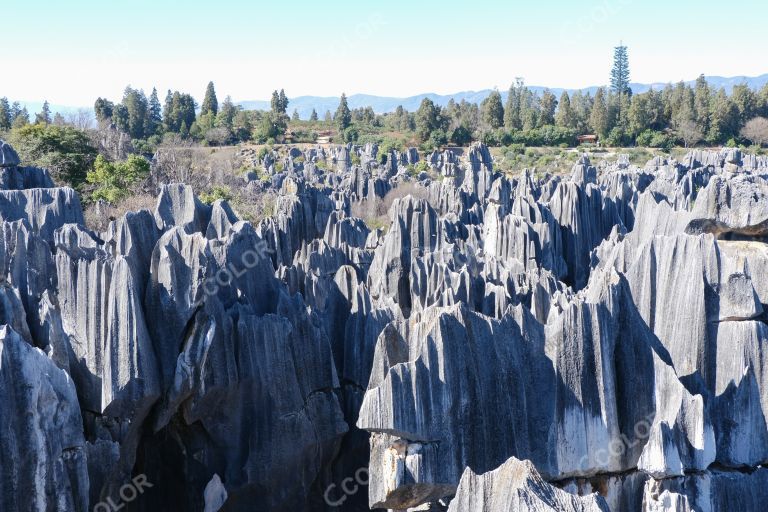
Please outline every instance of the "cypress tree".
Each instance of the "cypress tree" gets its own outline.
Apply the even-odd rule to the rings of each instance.
[[[166,96],[162,114],[165,131],[170,132],[176,132],[177,129],[174,123],[173,106],[173,95],[170,89],[169,89]]]
[[[504,124],[504,109],[502,103],[501,96],[498,91],[494,90],[482,103],[481,109],[482,113],[483,121],[492,128],[495,129],[502,127]]]
[[[147,117],[147,121],[145,124],[145,135],[150,136],[158,134],[162,125],[162,107],[160,103],[156,88],[153,88],[149,101],[149,105]]]
[[[340,103],[338,107],[334,118],[340,131],[344,131],[351,123],[352,116],[350,111],[345,93],[342,93],[340,100]]]
[[[215,116],[218,112],[218,103],[213,82],[212,81],[208,83],[206,91],[203,102],[201,108],[201,115],[204,115],[210,112]]]
[[[12,121],[10,105],[8,100],[5,96],[0,99],[0,130],[10,130]]]
[[[562,92],[559,102],[555,122],[557,126],[565,128],[575,128],[575,117],[571,105],[570,98],[566,90]]]
[[[606,137],[608,130],[608,112],[605,100],[605,94],[603,88],[600,88],[595,95],[594,101],[590,118],[590,126],[595,133],[601,137]]]
[[[555,124],[555,113],[557,106],[557,99],[548,89],[544,89],[540,102],[540,115],[538,121],[538,126],[540,127]]]
[[[510,87],[506,104],[504,111],[504,124],[507,129],[512,130],[519,130],[522,128],[521,111],[521,95],[524,85],[522,78],[517,78],[515,83]]]
[[[35,124],[51,124],[52,119],[51,116],[51,112],[49,104],[47,100],[43,104],[42,109],[40,113],[36,114]]]

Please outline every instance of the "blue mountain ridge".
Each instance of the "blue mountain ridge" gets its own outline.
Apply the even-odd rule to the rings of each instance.
[[[416,111],[424,98],[428,98],[440,106],[445,106],[452,98],[457,102],[464,100],[474,103],[479,103],[491,93],[492,89],[478,91],[466,91],[443,95],[428,93],[402,98],[360,94],[348,95],[349,108],[357,108],[371,106],[378,114],[392,112],[400,105],[410,112]],[[295,108],[302,119],[308,119],[313,109],[317,110],[318,116],[322,119],[326,111],[335,112],[339,102],[339,97],[299,96],[293,98],[289,97],[289,115]],[[756,91],[768,83],[768,73],[755,77],[739,76],[731,77],[707,76],[708,83],[715,89],[724,88],[729,95],[735,85],[746,84]],[[247,110],[268,110],[271,102],[258,100],[237,101],[237,104]],[[75,112],[82,107],[92,111],[93,105],[78,106],[51,104],[50,108],[53,113],[59,112],[64,115]],[[634,93],[646,92],[651,88],[658,90],[663,88],[668,84],[659,82],[650,84],[632,83],[631,87]],[[34,114],[42,109],[43,101],[20,101],[21,106],[26,106],[33,120]],[[553,88],[548,89],[558,97],[564,90],[572,94],[576,89]],[[593,86],[577,90],[594,94],[599,87]],[[532,90],[540,94],[547,87],[541,86],[527,86]],[[501,90],[503,101],[507,98],[508,90]],[[692,85],[696,80],[689,80],[687,84]]]
[[[479,91],[465,91],[452,94],[443,95],[428,93],[403,98],[358,94],[348,96],[348,103],[351,109],[370,106],[377,114],[393,112],[400,104],[410,112],[416,111],[424,98],[428,98],[440,106],[446,106],[451,99],[457,102],[464,100],[474,103],[481,103],[491,92],[491,88]],[[302,119],[308,119],[313,109],[317,110],[318,116],[322,119],[326,111],[335,112],[339,102],[339,97],[300,96],[293,98],[289,97],[289,104],[288,113],[291,114],[295,108]],[[746,84],[756,91],[768,83],[768,73],[757,77],[736,76],[732,77],[706,76],[710,86],[716,89],[724,88],[729,95],[735,85]],[[241,101],[236,103],[247,110],[268,110],[270,106],[270,101]],[[650,84],[634,83],[630,84],[634,93],[641,93],[646,92],[652,88],[656,90],[664,88],[667,84],[659,82]],[[578,89],[549,88],[558,98],[563,91],[574,92]],[[578,90],[594,95],[599,86],[593,86]],[[531,90],[540,94],[547,87],[541,86],[528,86]],[[499,92],[505,102],[508,93],[506,89]],[[694,84],[695,80],[685,81],[690,85]]]

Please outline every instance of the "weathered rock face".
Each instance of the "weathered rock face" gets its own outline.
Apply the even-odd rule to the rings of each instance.
[[[0,220],[6,222],[21,220],[27,221],[31,227],[35,231],[44,239],[48,241],[52,240],[54,231],[67,223],[84,224],[79,198],[76,192],[69,188],[37,188],[25,190],[0,190]]]
[[[0,509],[5,510],[41,510],[63,512],[88,510],[88,491],[89,485],[82,422],[74,385],[65,371],[60,369],[41,351],[33,347],[9,326],[0,327],[0,394],[2,401],[0,408]]]
[[[496,470],[480,475],[476,474],[469,468],[464,472],[454,498],[448,510],[452,512],[550,512],[608,512],[609,508],[603,498],[596,494],[584,497],[576,496],[552,486],[542,479],[531,462],[511,458]]]
[[[522,323],[528,322],[532,331],[522,328],[510,317],[502,321],[489,320],[460,306],[445,309],[433,308],[411,323],[412,329],[407,341],[409,353],[404,360],[392,359],[378,351],[397,352],[390,342],[377,344],[376,360],[387,360],[392,366],[382,375],[372,374],[371,381],[378,384],[367,392],[361,408],[358,427],[388,436],[372,438],[372,455],[380,455],[384,460],[372,460],[371,474],[372,482],[390,482],[381,487],[371,486],[371,505],[400,509],[418,505],[419,493],[411,490],[431,484],[444,489],[439,497],[449,496],[465,467],[469,465],[483,471],[493,469],[505,460],[505,454],[515,452],[535,460],[545,467],[551,462],[546,449],[549,432],[539,425],[551,424],[553,409],[547,406],[537,407],[532,384],[537,374],[551,384],[554,376],[544,352],[544,339],[542,330],[521,306],[516,313]],[[386,464],[398,444],[403,446],[401,460],[406,470],[398,471],[397,465]],[[551,387],[548,394],[540,388],[539,404],[552,404],[555,390]],[[515,375],[513,369],[530,373]],[[500,423],[506,425],[502,430],[495,427]],[[385,450],[381,443],[392,445]],[[477,366],[481,360],[487,367]]]
[[[423,159],[415,149],[384,154],[374,145],[269,152],[261,161],[272,180],[248,184],[276,192],[275,214],[253,227],[222,200],[206,206],[186,184],[161,184],[155,211],[127,212],[100,234],[85,229],[79,199],[74,190],[54,187],[46,170],[23,167],[10,147],[0,142],[0,494],[0,510],[93,510],[100,502],[129,511],[361,511],[373,508],[467,511],[674,511],[762,510],[768,498],[764,465],[768,464],[768,243],[765,178],[768,160],[734,151],[689,153],[681,162],[656,157],[640,170],[621,157],[616,164],[595,166],[583,155],[569,176],[537,178],[528,170],[512,178],[495,171],[490,150],[482,145],[425,156],[429,171],[413,178],[409,167]],[[351,214],[360,200],[390,207],[384,228],[373,229]],[[123,491],[138,480],[149,485],[127,503]]]
[[[711,233],[721,238],[728,236],[744,236],[751,237],[768,235],[768,183],[760,177],[752,176],[739,176],[729,179],[722,176],[714,176],[707,187],[700,193],[692,212],[692,218],[686,230],[690,234]]]

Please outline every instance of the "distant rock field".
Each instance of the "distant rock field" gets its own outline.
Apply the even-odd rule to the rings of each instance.
[[[277,194],[273,215],[253,225],[223,200],[205,205],[186,184],[161,184],[155,209],[126,213],[99,233],[87,229],[78,192],[54,184],[47,170],[23,166],[12,148],[0,140],[0,512],[212,512],[422,510],[461,512],[565,511],[570,512],[755,512],[768,510],[768,172],[768,159],[728,148],[719,152],[694,150],[680,160],[658,157],[637,168],[624,155],[595,167],[584,154],[567,177],[524,171],[514,176],[497,171],[486,146],[421,154],[414,149],[381,155],[376,145],[297,148],[255,156],[266,177],[244,176],[242,185]]]

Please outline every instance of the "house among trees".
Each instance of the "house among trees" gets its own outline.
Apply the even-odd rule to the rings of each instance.
[[[585,135],[581,135],[577,136],[578,143],[581,144],[596,144],[598,140],[598,135],[592,134],[587,134]]]
[[[316,139],[316,143],[321,144],[330,144],[332,139],[333,133],[332,131],[322,131],[320,132],[319,132]]]

